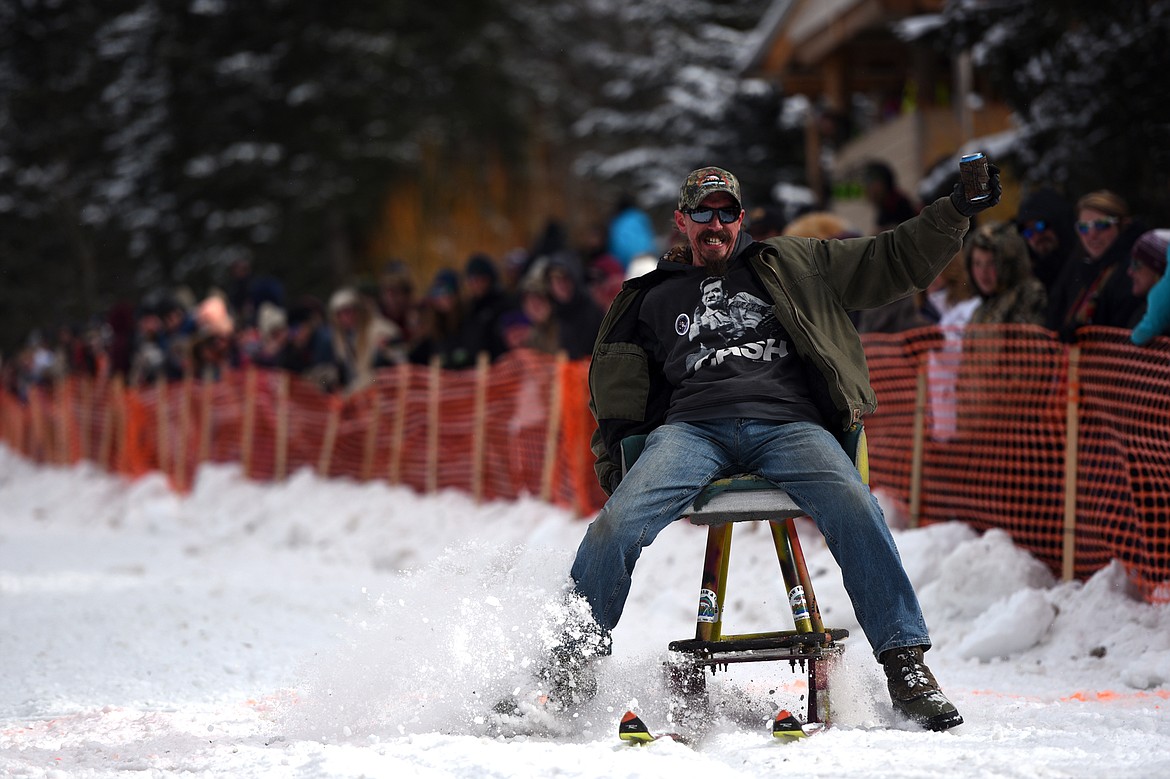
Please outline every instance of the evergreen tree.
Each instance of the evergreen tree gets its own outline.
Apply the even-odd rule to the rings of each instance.
[[[1073,197],[1098,188],[1111,188],[1126,197],[1134,208],[1164,219],[1170,210],[1170,105],[1161,80],[1170,61],[1170,0],[1130,0],[1102,4],[1090,0],[954,1],[947,5],[939,34],[941,43],[950,49],[971,48],[977,66],[986,72],[1014,110],[1021,127],[1018,149],[1020,172],[1026,183],[1052,183]]]
[[[589,179],[607,184],[615,194],[624,192],[636,195],[643,206],[673,208],[681,178],[687,171],[705,164],[720,164],[737,173],[751,202],[764,203],[783,169],[797,167],[803,150],[800,132],[780,126],[782,96],[771,83],[744,79],[740,73],[764,5],[750,0],[682,0],[670,3],[620,0],[549,4],[535,0],[523,0],[509,6],[516,22],[512,29],[520,42],[509,64],[517,84],[532,84],[531,97],[550,120],[545,132],[558,133],[576,153],[577,170]]]
[[[638,195],[643,205],[671,209],[682,173],[701,164],[721,164],[737,172],[752,203],[762,203],[783,169],[799,166],[800,136],[779,126],[782,97],[770,83],[742,80],[740,70],[762,9],[756,0],[635,1],[447,0],[438,6],[395,0],[266,0],[241,4],[218,0],[112,0],[98,4],[24,0],[0,5],[0,283],[0,349],[7,351],[33,327],[102,312],[117,298],[138,301],[152,289],[186,283],[201,293],[238,257],[280,277],[293,289],[325,291],[346,275],[397,176],[416,176],[422,159],[471,159],[528,148],[525,137],[533,127],[556,148],[574,150],[578,175],[608,187],[611,203],[624,192]]]
[[[281,0],[241,4],[217,0],[116,0],[97,4],[28,1],[0,4],[0,297],[6,313],[2,346],[9,347],[32,326],[99,312],[117,297],[139,300],[149,288],[187,283],[202,289],[233,259],[245,257],[301,288],[328,288],[344,274],[366,226],[379,217],[387,188],[396,175],[414,168],[424,145],[442,152],[508,138],[516,126],[495,64],[500,58],[487,27],[500,17],[495,0],[447,0],[442,11],[405,0],[362,0],[345,3]]]
[[[0,345],[11,346],[32,328],[52,326],[60,319],[96,308],[104,277],[126,273],[126,240],[110,222],[110,205],[136,186],[155,148],[142,148],[138,165],[112,154],[109,141],[122,132],[131,137],[137,128],[121,128],[116,106],[106,107],[106,91],[117,89],[120,74],[109,63],[104,48],[110,24],[106,14],[116,18],[135,3],[111,2],[100,12],[89,4],[25,3],[0,3],[0,311],[4,312]]]

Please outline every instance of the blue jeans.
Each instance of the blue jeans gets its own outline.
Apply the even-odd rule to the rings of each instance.
[[[576,555],[570,574],[577,592],[587,601],[600,628],[607,634],[618,623],[630,590],[632,572],[643,548],[651,544],[662,529],[674,522],[708,482],[737,473],[756,473],[782,486],[817,525],[842,571],[843,581],[858,620],[877,657],[890,648],[931,645],[917,598],[878,504],[849,457],[832,434],[819,425],[803,422],[783,423],[759,420],[728,418],[703,422],[663,424],[647,437],[645,449],[589,527]]]

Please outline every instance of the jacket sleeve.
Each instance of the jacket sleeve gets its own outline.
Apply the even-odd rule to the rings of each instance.
[[[596,458],[594,466],[599,485],[607,496],[611,495],[622,479],[621,467],[611,456],[603,438],[600,428],[594,431],[591,442],[591,448]]]
[[[589,371],[590,409],[599,425],[591,440],[591,448],[596,458],[595,469],[600,485],[608,495],[621,480],[621,441],[629,435],[646,434],[662,423],[669,398],[669,392],[662,371],[655,369],[649,356],[639,344],[625,341],[597,345]]]
[[[1131,339],[1134,344],[1145,345],[1156,336],[1170,333],[1170,274],[1164,274],[1149,291],[1147,299],[1147,308],[1146,312],[1132,332]]]
[[[653,282],[647,277],[642,281],[623,290],[611,305],[596,341],[589,370],[590,410],[599,425],[591,440],[591,448],[596,458],[595,471],[602,489],[609,495],[621,480],[621,440],[627,436],[647,433],[662,423],[671,393],[660,367],[654,362],[638,321],[641,298],[639,287]]]
[[[813,247],[813,260],[818,270],[836,289],[841,303],[848,311],[876,308],[926,288],[962,248],[962,241],[970,221],[956,210],[949,197],[943,197],[926,207],[919,215],[873,237],[823,241]]]

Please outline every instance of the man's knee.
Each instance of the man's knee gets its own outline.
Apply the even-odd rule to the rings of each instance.
[[[608,507],[603,507],[587,529],[587,535],[592,537],[591,540],[596,543],[603,543],[613,537],[614,533],[614,529],[613,512],[608,509]]]

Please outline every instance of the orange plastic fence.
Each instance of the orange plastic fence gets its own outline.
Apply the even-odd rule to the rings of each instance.
[[[240,463],[248,477],[260,480],[281,479],[304,467],[326,476],[365,480],[378,479],[426,492],[457,488],[483,500],[536,496],[588,515],[605,500],[594,478],[588,441],[594,426],[587,407],[587,362],[572,363],[539,352],[517,351],[494,364],[467,371],[444,371],[434,367],[405,365],[380,371],[374,386],[347,397],[322,394],[314,385],[283,372],[248,370],[231,373],[214,382],[188,380],[127,390],[117,383],[71,378],[52,388],[33,391],[25,404],[6,394],[0,395],[3,439],[26,456],[43,462],[70,463],[84,458],[131,477],[155,470],[166,473],[177,490],[189,490],[200,462]]]
[[[1074,348],[1056,341],[1050,331],[1028,326],[986,326],[951,332],[930,328],[892,336],[866,336],[866,350],[880,407],[867,421],[872,485],[885,488],[908,503],[915,523],[961,520],[978,529],[1000,528],[1064,578],[1085,578],[1115,558],[1123,563],[1136,590],[1149,602],[1170,602],[1170,339],[1157,339],[1153,346],[1133,347],[1125,330],[1085,328]]]
[[[1135,588],[1147,601],[1170,602],[1170,425],[1170,338],[1146,347],[1130,346],[1127,331],[1088,328],[1072,349],[1041,328],[1000,326],[953,331],[927,328],[901,334],[864,337],[879,408],[867,421],[872,483],[908,505],[915,524],[961,520],[978,529],[1001,528],[1065,578],[1085,578],[1115,558],[1124,564]],[[587,407],[587,364],[522,350],[476,370],[452,371],[409,365],[382,370],[372,388],[348,397],[324,395],[308,383],[280,372],[240,371],[215,382],[187,381],[128,390],[115,383],[70,379],[53,388],[32,392],[25,402],[0,394],[0,435],[12,448],[37,461],[68,464],[84,458],[129,477],[161,469],[178,490],[188,490],[201,462],[239,463],[251,479],[281,479],[304,467],[329,477],[387,481],[423,492],[456,488],[484,501],[532,495],[589,516],[605,502],[593,476],[589,439],[595,427]]]

